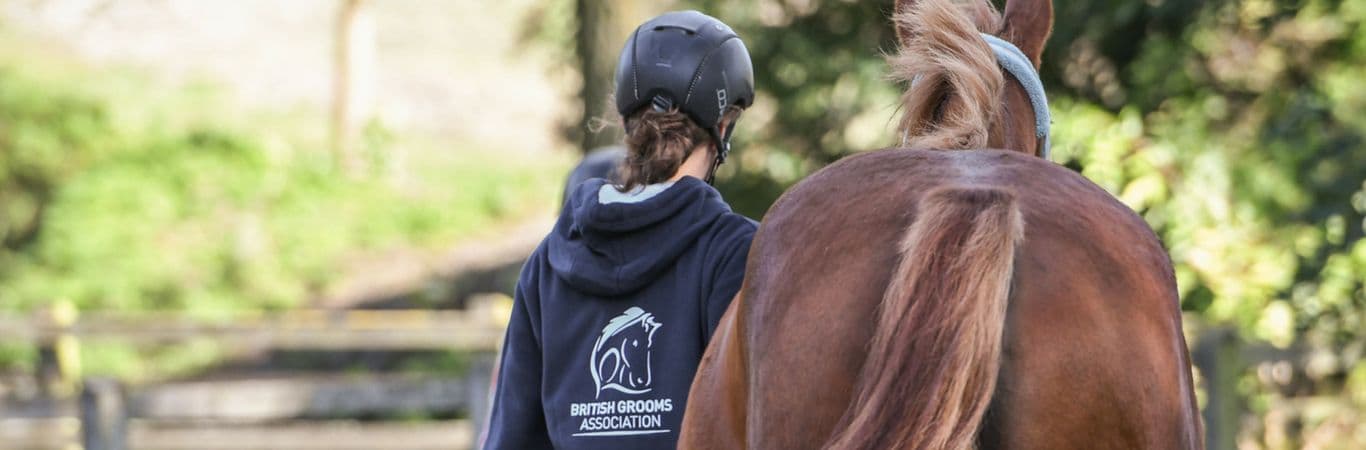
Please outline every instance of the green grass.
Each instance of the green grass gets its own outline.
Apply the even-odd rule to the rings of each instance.
[[[232,104],[229,94],[210,85],[164,86],[134,71],[88,67],[63,56],[0,43],[0,241],[0,311],[25,313],[60,298],[84,310],[150,311],[171,310],[202,318],[229,318],[241,311],[300,307],[337,279],[347,262],[370,253],[404,249],[435,250],[497,235],[501,226],[554,213],[570,155],[531,155],[485,146],[404,136],[375,123],[366,130],[363,148],[368,167],[359,174],[340,174],[321,138],[321,114],[259,111]],[[144,377],[167,371],[184,372],[212,361],[193,356],[215,352],[164,350],[146,352],[101,348],[98,355],[84,356],[88,372]],[[21,366],[32,352],[10,342],[0,354],[0,368]]]

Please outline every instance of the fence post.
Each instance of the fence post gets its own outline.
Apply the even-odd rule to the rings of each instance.
[[[1235,450],[1238,431],[1243,412],[1243,401],[1236,389],[1238,378],[1245,372],[1246,364],[1242,356],[1242,344],[1235,330],[1224,328],[1216,328],[1201,334],[1194,356],[1195,363],[1203,375],[1206,389],[1206,406],[1202,415],[1205,423],[1206,449],[1211,450]]]
[[[485,429],[488,425],[496,383],[498,367],[501,356],[501,348],[493,352],[481,351],[473,353],[466,377],[466,381],[470,419],[473,429],[473,449],[482,449]],[[504,294],[485,294],[472,296],[468,301],[466,311],[473,317],[479,317],[500,328],[506,328],[512,307],[513,299]]]
[[[74,335],[70,332],[78,317],[78,312],[71,300],[59,299],[51,303],[42,313],[43,331],[39,336],[38,361],[35,369],[40,391],[45,398],[61,397],[66,398],[76,393],[77,377],[81,371],[79,361],[79,344]]]
[[[91,378],[84,381],[80,401],[80,413],[82,441],[85,450],[127,450],[128,409],[123,388],[117,380],[106,378]]]
[[[497,362],[495,353],[481,351],[473,354],[465,379],[468,398],[469,416],[473,431],[473,448],[478,449],[490,414],[493,383],[493,372]]]

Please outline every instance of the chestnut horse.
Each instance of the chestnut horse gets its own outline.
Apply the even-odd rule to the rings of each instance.
[[[1183,336],[1176,286],[1169,258],[1152,231],[1133,211],[1080,175],[1038,157],[1047,146],[1035,133],[1036,115],[1021,78],[1004,73],[981,32],[1012,42],[1035,71],[1053,20],[1050,0],[1008,0],[1003,17],[984,0],[898,0],[894,17],[901,49],[890,61],[895,77],[908,83],[900,129],[907,146],[851,156],[817,172],[786,192],[766,214],[751,249],[743,288],[723,318],[696,375],[686,409],[680,448],[849,449],[1203,449],[1188,353]]]

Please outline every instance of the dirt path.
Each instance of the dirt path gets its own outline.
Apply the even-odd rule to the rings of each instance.
[[[338,281],[329,286],[322,296],[312,303],[316,307],[341,309],[359,306],[380,306],[420,292],[431,283],[442,283],[449,291],[445,295],[458,302],[472,294],[502,291],[509,281],[515,282],[516,272],[554,224],[554,217],[542,217],[500,227],[483,237],[463,240],[461,244],[445,250],[402,249],[365,255],[352,261],[343,271]]]

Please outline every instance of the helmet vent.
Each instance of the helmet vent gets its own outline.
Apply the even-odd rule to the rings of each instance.
[[[687,35],[691,36],[697,34],[696,30],[694,30],[680,26],[674,25],[661,25],[654,27],[652,31],[662,31],[668,29],[675,29],[683,31]]]

